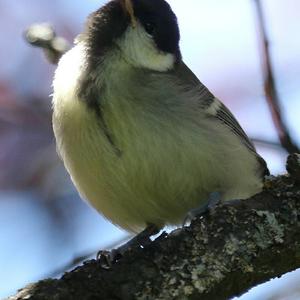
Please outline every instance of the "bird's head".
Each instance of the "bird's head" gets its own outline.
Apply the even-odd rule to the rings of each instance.
[[[135,67],[148,69],[158,71],[167,71],[173,68],[176,63],[181,59],[179,44],[180,35],[176,17],[168,3],[163,0],[112,0],[95,12],[91,14],[88,20],[85,32],[83,36],[87,46],[88,56],[95,64],[107,55],[118,52],[126,61]]]

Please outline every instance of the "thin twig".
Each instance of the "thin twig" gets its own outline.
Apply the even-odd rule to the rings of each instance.
[[[258,23],[259,36],[262,49],[261,61],[262,65],[262,69],[264,77],[264,86],[266,98],[268,104],[271,112],[272,118],[278,134],[279,139],[283,147],[286,149],[288,153],[298,153],[300,152],[299,148],[293,140],[290,134],[282,113],[280,102],[273,71],[269,46],[269,42],[267,34],[264,15],[261,0],[254,0],[256,7]]]
[[[64,38],[56,36],[56,34],[52,26],[46,23],[41,23],[39,24],[33,24],[25,31],[24,36],[26,41],[33,46],[41,48],[44,52],[49,62],[53,64],[57,64],[62,55],[70,48],[69,44]]]

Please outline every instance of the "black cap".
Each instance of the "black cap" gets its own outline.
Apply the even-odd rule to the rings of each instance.
[[[113,43],[114,40],[120,37],[131,24],[130,16],[126,10],[124,3],[124,0],[112,0],[89,16],[86,28],[84,35],[87,42],[89,57],[96,59],[105,53]],[[131,0],[133,5],[134,15],[137,20],[142,24],[147,32],[153,37],[158,49],[164,52],[175,54],[177,58],[180,57],[179,44],[180,35],[176,16],[167,2],[163,0]]]
[[[179,43],[180,35],[176,16],[173,12],[170,6],[166,1],[162,0],[132,0],[133,4],[134,12],[136,17],[144,27],[147,32],[152,35],[155,42],[158,48],[162,51],[174,54],[178,54],[176,53],[179,52]]]

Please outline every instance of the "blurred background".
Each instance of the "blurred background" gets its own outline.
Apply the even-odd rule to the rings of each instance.
[[[67,265],[75,258],[109,247],[122,240],[127,234],[109,223],[79,198],[56,153],[51,124],[51,83],[55,66],[49,64],[41,50],[30,46],[24,41],[23,33],[32,23],[47,22],[53,25],[58,35],[62,36],[72,43],[74,38],[81,30],[87,15],[105,2],[101,0],[1,0],[0,5],[0,202],[0,298],[11,295],[26,284],[50,276],[58,276],[61,268]],[[232,110],[251,138],[261,141],[256,144],[258,151],[266,160],[272,173],[277,174],[285,172],[285,162],[287,154],[279,145],[278,139],[264,95],[260,47],[257,28],[257,17],[253,0],[185,0],[168,0],[178,17],[181,33],[181,49],[185,61],[205,85]],[[300,41],[299,37],[300,19],[300,2],[296,0],[262,0],[275,76],[287,125],[295,141],[300,145]],[[300,272],[295,271],[252,290],[239,299],[299,299]]]

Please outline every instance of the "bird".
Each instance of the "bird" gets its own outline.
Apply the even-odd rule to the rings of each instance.
[[[80,196],[112,223],[130,232],[138,233],[152,226],[156,228],[180,224],[189,211],[207,204],[211,193],[217,192],[221,201],[247,198],[263,190],[264,175],[270,174],[265,161],[257,152],[253,144],[228,108],[203,84],[184,62],[179,45],[180,33],[177,18],[169,4],[164,0],[111,0],[89,16],[83,31],[77,38],[73,46],[60,60],[53,79],[53,127],[58,152]]]

